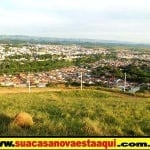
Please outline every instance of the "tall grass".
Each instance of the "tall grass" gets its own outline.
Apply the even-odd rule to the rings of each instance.
[[[3,94],[0,95],[0,136],[111,136],[127,136],[143,136],[150,135],[150,98],[146,98],[138,97],[117,93],[106,91],[108,92],[97,90],[87,90],[89,89],[81,91],[77,90],[71,90],[34,93],[29,94],[27,93],[9,94],[11,95]],[[21,128],[12,124],[12,120],[16,114],[23,111],[27,112],[32,115],[34,121],[34,125],[30,128]]]

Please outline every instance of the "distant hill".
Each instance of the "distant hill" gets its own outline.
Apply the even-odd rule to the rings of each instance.
[[[90,39],[83,39],[67,38],[61,38],[45,37],[28,36],[22,35],[0,35],[0,43],[13,43],[11,44],[18,43],[28,43],[37,44],[35,43],[44,44],[72,44],[89,45],[95,45],[112,46],[143,46],[150,47],[150,44],[135,43],[131,42],[122,41],[112,40],[106,40]]]

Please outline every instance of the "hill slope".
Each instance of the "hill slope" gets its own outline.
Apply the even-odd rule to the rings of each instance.
[[[68,90],[63,91],[54,91],[35,93],[27,94],[29,93],[21,93],[1,94],[0,97],[0,136],[94,136],[104,136],[127,135],[131,136],[144,135],[150,135],[150,98],[144,98],[126,95],[125,94],[101,91],[97,90],[85,90],[81,91],[77,90]],[[30,113],[33,116],[34,124],[31,128],[24,129],[16,126],[12,124],[12,119],[17,113],[23,111]]]

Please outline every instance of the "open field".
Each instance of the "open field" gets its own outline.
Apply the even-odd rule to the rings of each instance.
[[[37,90],[32,88],[32,93],[28,94],[28,89],[17,89],[1,88],[0,91],[0,136],[109,136],[109,135],[113,136],[118,135],[139,136],[139,135],[143,136],[150,135],[150,98],[138,97],[125,94],[106,91],[98,90],[87,89],[82,91],[78,90],[72,90],[50,89],[48,88],[42,91],[42,89]],[[32,116],[34,121],[34,125],[30,128],[21,128],[12,124],[12,119],[17,113],[23,111],[30,113]]]

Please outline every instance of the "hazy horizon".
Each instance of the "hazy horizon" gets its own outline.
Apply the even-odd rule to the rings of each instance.
[[[85,39],[108,40],[112,40],[129,42],[144,43],[150,43],[150,27],[150,19],[149,21],[150,11],[149,7],[150,5],[150,1],[146,0],[138,0],[134,1],[128,0],[90,0],[6,0],[0,2],[0,16],[1,20],[0,29],[0,35],[23,35],[40,37],[61,38]]]

